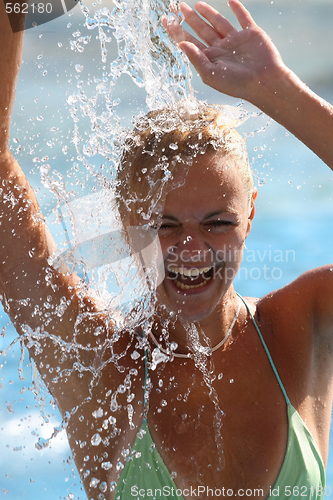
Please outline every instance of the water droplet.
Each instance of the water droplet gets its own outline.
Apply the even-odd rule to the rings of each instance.
[[[107,484],[104,480],[100,485],[99,488],[102,492],[106,492],[107,490]]]
[[[155,348],[152,353],[152,359],[151,366],[151,370],[155,370],[158,364],[169,360],[169,357],[163,353],[157,348]]]
[[[167,17],[167,25],[169,26],[175,23],[177,23],[178,19],[177,20],[177,15],[174,13],[169,13]]]
[[[89,485],[92,488],[96,488],[98,484],[100,481],[100,480],[96,478],[92,478]]]
[[[76,64],[75,67],[76,72],[81,73],[84,68],[84,66],[79,64]]]
[[[42,74],[42,76],[46,76],[47,74],[47,70],[44,70]]]
[[[263,178],[259,178],[258,181],[258,185],[261,186],[265,185],[266,184],[266,180]]]
[[[178,145],[175,143],[170,143],[169,146],[169,148],[173,150],[177,150],[178,149]]]
[[[230,382],[231,384],[234,383],[234,379],[230,379]]]
[[[117,462],[116,466],[116,470],[119,471],[123,469],[124,468],[124,464],[123,463],[119,461],[120,462]]]
[[[118,484],[114,481],[113,480],[110,484],[110,491],[114,491],[117,485]]]
[[[93,435],[91,439],[91,444],[94,446],[98,446],[101,442],[102,441],[101,436],[97,433]]]
[[[49,443],[49,439],[47,439],[39,438],[37,443],[35,444],[35,448],[39,450],[43,450],[41,449],[48,447]]]
[[[170,348],[172,351],[176,351],[178,347],[178,344],[177,343],[173,341],[172,343],[171,341]]]
[[[10,402],[6,402],[6,406],[7,410],[10,414],[14,413],[14,410],[12,404]]]
[[[97,419],[98,418],[99,418],[103,416],[103,409],[101,408],[99,408],[93,412],[92,415],[93,417]]]
[[[62,43],[60,42],[59,41],[57,45],[59,46],[57,47],[62,47]]]
[[[127,398],[127,402],[130,403],[132,402],[135,396],[134,392],[133,394],[132,392]]]
[[[138,351],[134,350],[131,355],[131,358],[134,360],[136,360],[140,358],[140,353],[139,355]]]
[[[115,398],[112,398],[110,404],[110,410],[113,412],[117,411],[118,407],[118,404]]]
[[[218,380],[221,380],[223,377],[223,373],[219,373],[218,376]]]
[[[112,468],[112,463],[110,462],[103,462],[101,465],[101,466],[104,470],[108,470]]]
[[[67,154],[69,150],[68,146],[63,146],[62,150],[63,154]]]

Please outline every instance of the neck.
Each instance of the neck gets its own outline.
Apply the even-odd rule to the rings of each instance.
[[[209,347],[213,348],[219,344],[228,332],[237,312],[239,303],[239,299],[232,286],[228,291],[217,308],[208,317],[196,322],[188,322],[186,318],[178,317],[173,320],[168,326],[169,339],[168,343],[175,342],[178,346],[175,352],[186,354],[191,352],[191,342],[189,339],[189,335],[194,326],[198,334],[200,344],[205,347]],[[162,347],[166,346],[166,342],[160,342],[163,326],[163,320],[158,322],[159,326],[153,329],[153,334],[155,338]],[[235,323],[230,334],[232,334],[236,326]]]

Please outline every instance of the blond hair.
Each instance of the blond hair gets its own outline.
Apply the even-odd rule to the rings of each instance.
[[[121,218],[124,225],[135,225],[145,223],[161,211],[167,192],[166,186],[176,187],[172,184],[173,174],[177,165],[183,164],[185,173],[197,155],[213,151],[234,157],[240,169],[248,196],[250,207],[253,190],[253,180],[244,140],[230,122],[235,121],[225,110],[230,107],[212,106],[196,101],[195,105],[183,102],[174,107],[153,111],[138,119],[132,133],[127,137],[116,179],[116,197]]]

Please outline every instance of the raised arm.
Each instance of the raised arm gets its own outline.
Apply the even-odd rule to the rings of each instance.
[[[183,51],[185,52],[205,83],[223,93],[249,101],[285,127],[311,149],[333,169],[333,110],[332,106],[312,92],[294,73],[285,66],[277,50],[265,32],[257,26],[250,14],[238,0],[229,0],[229,4],[241,27],[239,31],[224,17],[204,2],[197,3],[194,10],[185,4],[181,4],[181,10],[187,23],[197,33],[198,39],[192,36],[176,23],[168,24],[164,19],[164,25]]]
[[[83,367],[93,364],[96,357],[101,361],[100,349],[106,337],[108,329],[104,316],[98,313],[98,307],[95,301],[91,299],[80,280],[74,275],[58,273],[49,266],[48,259],[53,252],[55,245],[45,223],[36,198],[22,170],[9,150],[9,127],[14,102],[16,85],[20,66],[24,32],[12,33],[8,18],[4,8],[4,3],[0,2],[0,159],[0,295],[5,308],[35,361],[43,378],[58,401],[63,412],[73,408],[77,401],[85,399],[89,394],[89,384],[94,376],[87,371],[82,375],[74,368],[76,362]],[[98,337],[93,333],[97,327],[101,333]]]
[[[46,301],[53,310],[61,303],[61,297],[71,299],[68,293],[68,277],[62,281],[49,273],[47,260],[54,248],[54,244],[43,221],[43,217],[34,194],[23,172],[9,149],[9,129],[22,53],[24,31],[13,33],[2,1],[0,7],[0,41],[1,45],[0,60],[0,226],[0,292],[2,301],[18,332],[22,335],[26,345],[31,345],[30,352],[39,366],[43,366],[47,358],[55,357],[55,363],[59,354],[59,349],[44,333],[46,317]],[[73,321],[68,314],[64,316],[64,324],[54,321],[53,315],[49,316],[52,332],[65,342],[71,340],[70,333],[73,329]],[[57,293],[53,293],[50,279],[54,280],[53,287],[57,287]],[[52,301],[47,300],[47,296],[52,296]],[[49,378],[46,372],[45,377],[47,383]],[[64,329],[67,323],[67,334]],[[68,362],[66,368],[70,367]]]

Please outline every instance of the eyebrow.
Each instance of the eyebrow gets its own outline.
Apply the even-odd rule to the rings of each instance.
[[[222,211],[215,211],[210,213],[205,216],[204,216],[202,220],[206,220],[211,218],[212,217],[219,215],[228,214],[226,213],[230,214],[231,213],[226,211],[220,210]],[[162,216],[162,219],[168,219],[176,222],[180,222],[179,221],[176,217],[171,215],[166,214]]]
[[[163,214],[162,219],[168,219],[173,221],[178,222],[178,219],[175,217],[171,215],[164,215]]]
[[[227,213],[231,213],[230,212],[224,211],[214,211],[216,212],[212,212],[206,215],[203,219],[204,220],[206,220],[210,218],[218,215],[222,215]]]

